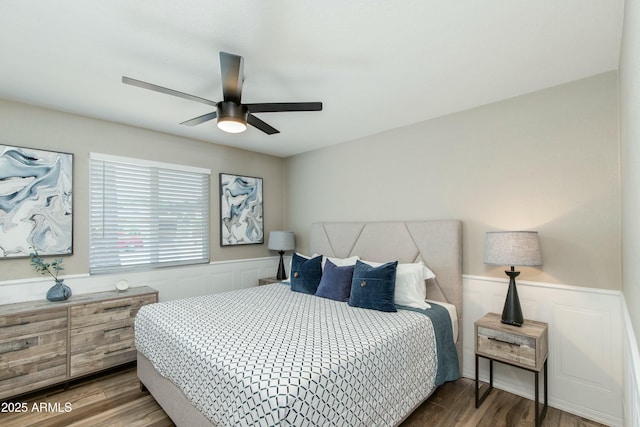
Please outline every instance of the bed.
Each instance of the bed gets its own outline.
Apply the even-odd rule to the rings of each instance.
[[[312,226],[310,237],[311,252],[339,259],[357,256],[364,260],[383,263],[394,260],[404,263],[424,262],[437,276],[426,282],[427,298],[445,303],[423,312],[440,313],[441,318],[431,317],[418,309],[401,309],[393,313],[354,307],[344,302],[293,291],[290,284],[281,283],[219,294],[165,302],[143,307],[136,318],[136,343],[138,350],[138,378],[178,426],[247,425],[398,425],[443,382],[454,379],[462,363],[461,328],[462,301],[461,284],[461,222],[454,220],[434,221],[355,223],[319,223]],[[442,367],[445,359],[455,360],[439,349],[441,330],[447,330],[458,367]],[[446,327],[436,328],[443,318],[447,319]]]

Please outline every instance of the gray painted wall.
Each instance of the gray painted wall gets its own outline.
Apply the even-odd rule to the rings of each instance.
[[[74,153],[74,254],[64,260],[65,274],[88,273],[89,152],[96,152],[208,168],[212,171],[210,186],[211,216],[210,255],[214,261],[271,256],[276,255],[267,249],[267,244],[257,245],[221,248],[219,244],[219,172],[263,177],[265,231],[282,228],[284,224],[284,189],[283,159],[276,157],[184,138],[147,130],[7,101],[0,101],[0,144]],[[0,281],[39,276],[25,259],[15,260],[0,260]]]
[[[524,269],[520,279],[621,290],[621,259],[617,73],[605,74],[308,153],[283,159],[7,101],[0,101],[0,143],[75,153],[74,188],[75,231],[73,256],[66,259],[66,274],[87,273],[88,230],[88,156],[91,151],[206,167],[212,169],[212,260],[223,260],[274,255],[264,245],[223,249],[219,247],[217,174],[223,171],[264,177],[266,231],[285,227],[296,232],[299,251],[308,248],[308,226],[315,221],[423,219],[428,218],[459,218],[464,221],[464,273],[505,277],[501,269],[483,265],[484,233],[489,230],[510,229],[531,229],[540,231],[545,265],[539,269]],[[0,281],[35,276],[25,260],[1,260]]]
[[[640,346],[640,167],[640,99],[640,6],[637,1],[625,1],[625,16],[622,46],[620,60],[620,108],[621,138],[622,192],[623,268],[623,291],[637,341]]]
[[[458,218],[464,222],[464,253],[463,270],[465,274],[504,277],[504,269],[485,266],[483,262],[484,236],[488,230],[536,230],[540,233],[544,264],[542,268],[523,268],[520,279],[610,289],[621,289],[621,263],[618,106],[617,72],[604,74],[398,129],[288,158],[286,162],[287,228],[296,232],[299,251],[308,251],[308,231],[311,223],[321,221],[360,221]],[[382,115],[371,120],[384,120]]]

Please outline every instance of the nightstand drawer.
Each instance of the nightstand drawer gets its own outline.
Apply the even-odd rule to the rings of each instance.
[[[548,327],[546,323],[529,320],[525,320],[524,324],[520,327],[502,324],[500,315],[493,313],[489,313],[482,318],[475,322],[475,350],[478,355],[536,371],[540,371],[547,357],[548,347]]]
[[[536,367],[536,340],[532,337],[517,335],[506,332],[478,326],[477,331],[477,353],[501,358],[519,364],[531,367]]]

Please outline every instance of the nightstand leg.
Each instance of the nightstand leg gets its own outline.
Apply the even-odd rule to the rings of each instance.
[[[545,360],[544,365],[544,404],[540,418],[540,420],[541,424],[546,415],[548,407],[548,382],[547,377],[548,379],[547,372],[547,360]]]
[[[494,360],[490,359],[490,387],[492,390],[493,386],[493,361]]]
[[[545,359],[544,366],[543,378],[544,382],[544,403],[543,407],[541,411],[539,411],[539,372],[535,371],[535,426],[538,427],[541,425],[546,415],[548,407],[548,401],[547,370],[547,362]]]
[[[479,386],[479,357],[476,353],[475,360],[475,405],[476,409],[481,405],[486,398],[489,393],[493,388],[493,360],[489,359],[490,374],[489,385],[488,389],[480,397],[479,392],[480,387]]]
[[[544,395],[545,403],[544,410],[546,414],[546,409],[548,405],[548,390],[547,383],[548,385],[547,378],[547,362],[545,359],[544,366]]]
[[[535,426],[538,427],[540,426],[539,415],[539,372],[535,370],[534,376],[535,374],[535,408],[534,406],[535,412]]]

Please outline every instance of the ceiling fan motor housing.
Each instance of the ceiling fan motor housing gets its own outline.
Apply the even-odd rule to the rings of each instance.
[[[226,122],[232,129],[237,127],[239,133],[240,132],[246,129],[248,110],[245,106],[231,101],[221,101],[216,105],[217,110],[218,126],[222,128]],[[224,129],[229,132],[233,130]],[[223,126],[219,125],[223,123]]]

